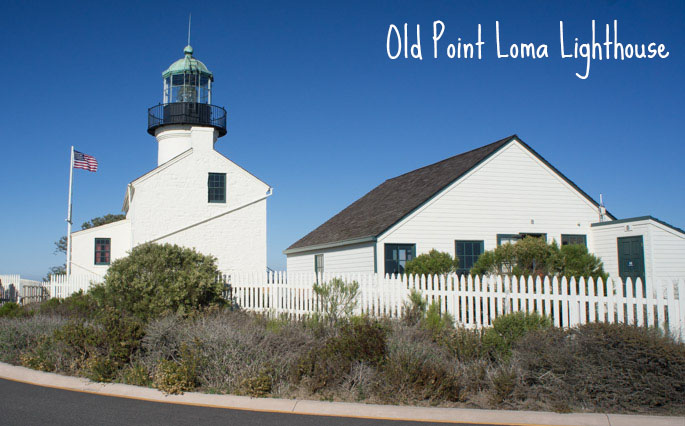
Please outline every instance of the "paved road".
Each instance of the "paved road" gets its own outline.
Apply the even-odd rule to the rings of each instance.
[[[260,412],[191,406],[138,400],[106,396],[49,388],[0,379],[0,424],[5,426],[38,425],[132,425],[191,425],[195,426],[218,425],[301,426],[340,425],[365,426],[444,425],[444,423],[433,423],[344,418]]]

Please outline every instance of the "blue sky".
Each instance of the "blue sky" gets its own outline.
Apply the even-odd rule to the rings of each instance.
[[[183,55],[188,13],[192,13],[192,43],[196,57],[206,63],[215,76],[213,103],[225,106],[229,113],[228,134],[216,144],[218,150],[275,188],[268,205],[268,264],[276,270],[286,267],[282,250],[384,180],[515,133],[596,199],[603,192],[608,209],[619,218],[650,214],[679,227],[685,227],[685,145],[682,141],[685,31],[681,24],[685,9],[684,2],[571,1],[501,2],[420,1],[300,2],[161,2],[4,2],[0,22],[3,50],[3,94],[0,175],[0,273],[18,273],[37,278],[64,259],[53,253],[53,242],[66,233],[69,146],[97,157],[101,166],[96,174],[75,170],[74,222],[77,226],[90,218],[120,211],[126,183],[156,166],[156,140],[146,133],[147,108],[161,102],[163,69]],[[665,59],[593,61],[588,80],[574,76],[585,71],[584,59],[560,59],[559,20],[563,20],[568,42],[588,42],[593,18],[601,36],[605,24],[619,21],[619,41],[635,43],[664,43],[670,55]],[[439,19],[445,23],[444,46],[457,40],[476,42],[477,25],[482,24],[483,60],[432,59],[432,22]],[[408,22],[411,34],[421,24],[423,60],[389,59],[386,50],[387,27]],[[496,59],[495,21],[499,21],[502,45],[525,42],[547,43],[549,59]]]

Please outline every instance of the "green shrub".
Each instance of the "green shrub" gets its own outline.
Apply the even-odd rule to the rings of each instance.
[[[593,254],[588,252],[586,245],[574,244],[562,246],[560,250],[561,262],[560,275],[568,277],[586,277],[601,278],[605,283],[608,275],[603,268],[603,264],[599,258]]]
[[[296,381],[306,378],[307,387],[313,392],[329,389],[341,383],[350,372],[354,362],[362,362],[372,366],[379,365],[383,360],[386,353],[386,329],[379,321],[366,317],[355,317],[350,321],[342,324],[337,334],[329,338],[319,346],[312,349],[300,360],[296,373]]]
[[[487,329],[483,337],[484,344],[494,356],[501,356],[508,357],[510,353],[511,345],[529,332],[545,328],[551,327],[551,321],[548,317],[542,316],[536,313],[515,312],[496,318],[492,323],[492,327]]]
[[[41,341],[52,336],[53,332],[64,325],[67,321],[59,317],[55,316],[35,315],[30,317],[16,318],[0,318],[0,361],[13,364],[17,364],[21,363],[20,356],[24,353],[36,349]]]
[[[197,386],[197,381],[196,372],[191,364],[169,360],[161,360],[158,365],[154,376],[153,385],[158,389],[168,394],[181,394],[185,392],[194,390]]]
[[[120,373],[120,381],[126,384],[128,384],[147,387],[152,385],[152,379],[146,367],[142,363],[138,362],[135,362],[124,367],[124,368]]]
[[[470,362],[483,358],[488,351],[483,343],[484,329],[468,329],[461,327],[446,329],[439,337],[437,342],[449,349],[453,356],[458,360],[462,362]]]
[[[184,345],[196,351],[198,361],[196,373],[199,386],[202,390],[222,393],[243,394],[258,390],[266,381],[265,374],[269,374],[272,386],[268,394],[281,397],[292,396],[287,393],[292,385],[291,379],[297,363],[312,347],[319,346],[314,341],[323,341],[324,337],[313,337],[320,332],[308,328],[302,323],[292,321],[279,323],[278,327],[271,328],[268,321],[262,316],[246,312],[223,309],[204,312],[196,316],[184,318],[178,315],[151,320],[146,327],[141,350],[135,359],[152,373],[161,359],[176,360],[183,358],[182,349]],[[330,330],[330,326],[322,325],[325,329]]]
[[[496,275],[511,274],[519,275],[521,272],[517,265],[517,259],[515,245],[510,243],[505,243],[492,250],[486,251],[482,253],[470,271],[470,275],[485,275],[494,274]]]
[[[274,373],[272,368],[267,367],[260,371],[256,376],[252,376],[245,379],[240,383],[240,390],[239,394],[242,394],[254,397],[264,397],[271,393],[273,385],[273,381],[272,377]]]
[[[25,367],[41,371],[51,372],[56,370],[57,360],[59,348],[57,350],[54,346],[54,343],[50,337],[46,336],[41,336],[35,343],[34,345],[25,349],[19,356],[21,365]]]
[[[101,382],[111,382],[116,375],[119,367],[112,358],[101,355],[93,355],[86,360],[83,371],[84,376],[94,381]]]
[[[5,302],[0,308],[0,317],[16,318],[17,317],[27,316],[29,313],[18,304],[13,302]]]
[[[551,275],[573,277],[600,277],[606,281],[607,275],[603,269],[603,265],[600,259],[589,252],[584,245],[567,245],[560,248],[555,241],[548,243],[543,238],[531,237],[526,237],[513,244],[503,244],[492,250],[484,252],[477,260],[470,272],[473,275],[487,275],[491,274],[502,275],[523,275],[528,276]]]
[[[326,282],[313,284],[313,290],[315,294],[319,299],[318,310],[334,325],[339,319],[351,317],[357,305],[357,297],[359,293],[359,284],[355,281],[348,283],[339,278],[334,278]]]
[[[58,315],[70,318],[78,318],[87,319],[95,317],[99,312],[99,307],[94,297],[89,293],[85,293],[81,290],[63,299],[53,298],[42,302],[33,308],[37,312],[44,315]]]
[[[129,312],[144,320],[170,313],[187,314],[201,307],[222,303],[221,294],[224,286],[217,280],[218,271],[213,257],[200,254],[194,250],[173,245],[144,244],[133,249],[129,256],[114,261],[108,270],[103,284],[94,288],[91,292],[101,305]]]
[[[54,332],[54,340],[64,345],[64,349],[71,360],[69,372],[81,372],[92,380],[101,381],[111,381],[116,375],[118,369],[129,362],[134,352],[140,345],[143,334],[142,323],[137,319],[115,311],[106,307],[94,321],[73,320]]]
[[[443,275],[456,272],[459,266],[459,258],[453,258],[448,252],[442,252],[432,249],[429,253],[420,255],[406,263],[405,269],[405,273],[411,275]]]
[[[424,318],[427,307],[427,301],[421,293],[415,289],[411,289],[408,300],[404,304],[403,321],[409,325],[416,325]]]
[[[489,374],[491,388],[490,389],[490,401],[493,405],[497,406],[510,399],[513,395],[519,380],[517,373],[509,366],[505,365],[503,366],[498,366]]]
[[[619,324],[591,323],[568,330],[550,328],[531,333],[513,345],[512,360],[523,373],[523,379],[515,391],[515,397],[520,400],[527,399],[537,401],[537,405],[531,408],[564,411],[582,409],[603,412],[634,412],[676,414],[682,415],[685,411],[685,345],[665,335],[658,329]]]
[[[394,332],[389,335],[387,345],[387,357],[380,370],[381,374],[377,379],[376,392],[384,403],[408,403],[418,401],[427,401],[431,403],[438,401],[448,401],[455,402],[463,399],[462,377],[452,357],[446,349],[434,342],[431,335],[425,330],[414,327],[395,327]]]
[[[432,302],[430,305],[422,322],[421,321],[422,326],[432,332],[433,336],[438,337],[446,331],[454,327],[454,319],[448,312],[441,312],[440,304],[436,302]]]

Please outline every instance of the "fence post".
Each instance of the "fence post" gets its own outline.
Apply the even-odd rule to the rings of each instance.
[[[644,313],[645,309],[643,293],[643,284],[639,278],[636,282],[635,291],[636,289],[635,296],[635,306],[636,324],[641,327],[645,324],[644,319]]]

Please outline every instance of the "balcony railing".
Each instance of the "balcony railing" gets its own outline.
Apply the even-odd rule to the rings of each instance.
[[[221,107],[208,104],[188,102],[160,104],[148,109],[148,133],[155,135],[156,129],[162,126],[176,124],[184,124],[214,127],[219,132],[219,136],[223,136],[227,133],[226,128],[226,110]]]

